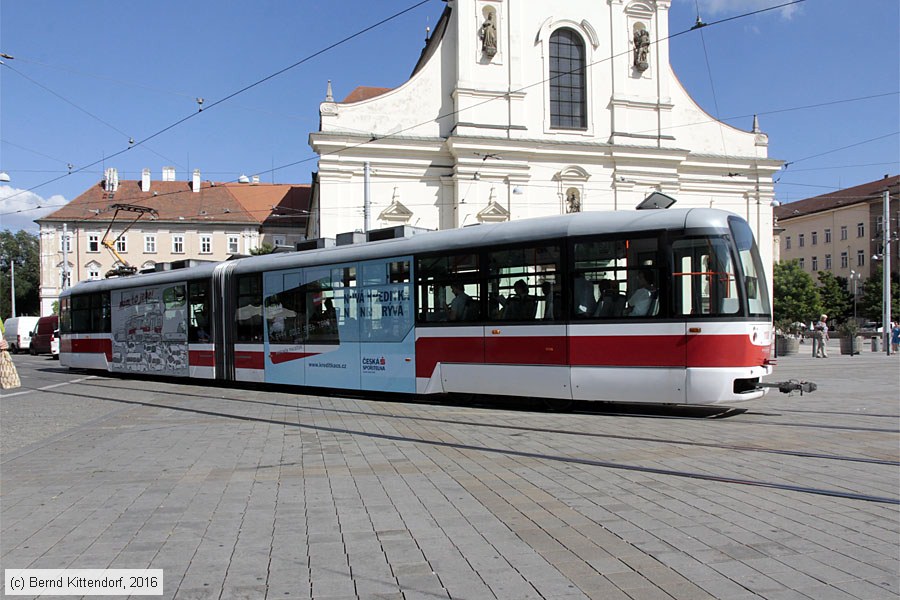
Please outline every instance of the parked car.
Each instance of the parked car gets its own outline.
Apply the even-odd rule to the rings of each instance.
[[[30,350],[31,335],[40,317],[32,316],[23,316],[21,317],[9,317],[4,323],[4,332],[3,336],[9,345],[10,352],[15,353]]]
[[[54,359],[59,359],[59,348],[60,344],[59,329],[57,329],[53,332],[53,336],[51,339],[51,354]]]
[[[30,354],[35,355],[52,353],[52,342],[58,334],[58,316],[54,315],[39,318],[31,337]]]

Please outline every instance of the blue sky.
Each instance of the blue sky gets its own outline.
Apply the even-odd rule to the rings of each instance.
[[[432,0],[216,106],[212,104],[414,4],[418,0],[317,2],[309,0],[281,1],[165,0],[122,2],[118,0],[4,0],[0,6],[0,51],[15,57],[0,67],[0,166],[13,180],[0,186],[0,229],[37,229],[33,221],[101,180],[104,166],[115,166],[122,179],[139,179],[141,169],[148,166],[157,180],[164,165],[176,166],[178,179],[186,180],[190,169],[199,168],[204,179],[232,181],[242,174],[259,173],[262,181],[308,183],[317,161],[306,140],[318,126],[318,107],[330,78],[339,101],[358,85],[397,87],[407,79],[423,47],[426,27],[435,25],[445,3]],[[900,14],[897,0],[809,0],[792,6],[678,35],[669,43],[675,72],[693,98],[709,113],[747,130],[755,113],[770,139],[770,156],[791,163],[778,176],[776,198],[784,203],[900,173]],[[779,4],[779,0],[673,0],[669,18],[672,35],[690,29],[699,13],[707,23]],[[141,141],[184,118],[184,122],[129,150],[129,138]],[[195,116],[199,96],[207,109]]]

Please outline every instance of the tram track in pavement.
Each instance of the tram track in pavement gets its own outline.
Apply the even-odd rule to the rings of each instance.
[[[98,395],[68,391],[69,395],[90,399],[140,407],[156,408],[185,413],[256,423],[263,423],[318,432],[350,435],[395,442],[417,444],[468,451],[595,467],[729,484],[755,487],[882,504],[900,505],[900,498],[873,495],[834,489],[821,488],[777,482],[663,468],[569,456],[557,455],[480,445],[390,434],[266,418],[149,401],[129,400],[118,397],[103,398]],[[169,396],[198,396],[169,391]],[[303,407],[278,404],[277,406],[298,409]],[[113,393],[115,388],[100,385]]]
[[[592,432],[576,431],[567,429],[534,427],[465,420],[391,414],[382,412],[364,411],[340,408],[329,408],[302,406],[280,402],[226,397],[170,390],[167,394],[176,396],[271,406],[292,409],[302,408],[305,410],[371,417],[377,417],[453,425],[516,431],[522,433],[542,433],[624,441],[629,441],[750,452],[845,462],[861,463],[896,467],[900,465],[900,460],[894,460],[844,455],[733,444],[702,442],[679,439]],[[113,390],[114,386],[101,385],[99,378],[89,381],[80,381],[81,385],[93,386]],[[734,421],[728,423],[782,425],[778,423],[764,422],[745,423]],[[874,430],[889,433],[900,433],[895,430]],[[216,387],[221,390],[236,389],[229,387]],[[620,416],[624,413],[611,413],[615,416]],[[863,427],[862,431],[872,431]],[[833,428],[842,429],[839,425]]]

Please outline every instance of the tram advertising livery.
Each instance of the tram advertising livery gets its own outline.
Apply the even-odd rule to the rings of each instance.
[[[759,378],[771,373],[772,323],[767,280],[748,224],[735,214],[713,209],[673,209],[577,214],[422,233],[408,237],[239,259],[217,264],[81,283],[61,295],[61,365],[112,372],[414,394],[455,393],[541,397],[557,405],[574,400],[617,401],[675,404],[708,404],[757,399],[767,391]]]

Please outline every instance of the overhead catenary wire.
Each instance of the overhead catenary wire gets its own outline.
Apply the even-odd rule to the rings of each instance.
[[[218,100],[204,109],[179,120],[149,136],[137,141],[129,147],[114,154],[80,168],[74,172],[79,172],[104,161],[122,154],[132,147],[138,146],[198,115],[238,95],[318,56],[338,46],[396,18],[430,1],[423,0],[401,11],[324,48],[284,68]],[[406,132],[436,120],[443,119],[497,100],[505,96],[487,99],[462,109],[454,110],[424,122],[415,124],[393,133],[381,136],[371,136],[366,140],[346,148],[310,157],[275,167],[264,169],[258,172],[273,172],[313,161],[324,156],[329,156],[357,148],[381,140],[399,136]],[[792,0],[792,1],[703,24],[705,27],[714,26],[792,5],[799,4],[807,0]],[[567,74],[562,73],[524,86],[515,92],[522,92]],[[629,54],[632,50],[628,50],[596,61],[582,67],[587,69],[621,56]],[[73,173],[68,173],[7,197],[7,200],[23,193],[30,192]],[[693,31],[696,27],[669,35],[653,43],[672,39]]]
[[[3,66],[40,88],[54,96],[109,128],[130,140],[131,136],[114,125],[105,120],[82,107],[38,81],[13,67],[6,62],[2,62]],[[177,164],[178,163],[147,146],[146,149],[167,161]]]
[[[96,165],[125,153],[132,148],[140,146],[170,130],[227,101],[325,53],[391,21],[431,1],[432,0],[420,0],[420,1],[352,34],[317,51],[297,61],[292,64],[235,91],[195,112],[190,114],[143,138],[129,143],[128,147],[83,166],[70,173],[51,179],[6,198],[7,200],[20,194],[32,191],[59,180],[65,177]],[[6,62],[0,61],[0,65],[10,68]]]
[[[322,53],[347,40],[363,32],[358,32],[358,33],[332,45],[302,60],[295,63],[289,67],[260,80],[253,84],[235,92],[208,106],[203,110],[206,110],[239,94],[256,85],[258,85],[269,79],[278,75],[289,69],[301,64],[317,55]],[[840,103],[879,97],[893,94],[897,94],[897,92],[889,92],[889,93],[873,95],[850,99],[839,100],[800,107],[794,107],[769,111],[764,111],[756,114],[771,114],[793,110],[799,110],[805,108],[810,108]],[[768,11],[803,2],[805,0],[795,0],[797,1],[787,3],[742,14],[719,20],[705,25],[706,26],[716,25],[740,18]],[[274,171],[286,168],[314,160],[322,156],[326,156],[333,153],[327,153],[323,155],[317,155],[277,167],[271,167],[266,169],[265,171]],[[200,113],[195,113],[179,121],[160,131],[132,145],[136,146],[145,142],[155,136],[160,134],[169,129],[176,126],[189,118],[194,117]],[[352,146],[356,147],[382,139],[384,139],[398,135],[409,129],[408,129],[388,135],[377,137],[366,142]],[[671,39],[680,35],[690,32],[693,28],[692,29],[683,31],[669,36],[664,39]],[[591,67],[604,61],[616,57],[614,56],[586,65],[585,69]],[[419,3],[393,16],[401,14],[419,6],[425,2],[419,2]],[[541,81],[522,88],[522,90],[538,85],[545,83],[547,79]],[[454,111],[446,115],[442,115],[437,118],[442,118],[462,111]],[[792,164],[801,160],[805,160],[812,157],[802,158],[797,161],[790,161],[786,164]],[[33,209],[24,209],[21,211],[14,211],[17,212],[24,212],[28,210],[37,210],[41,207],[37,207]],[[483,104],[495,100],[498,98],[493,98],[480,103]],[[710,122],[724,120],[723,119],[709,119]],[[112,158],[122,153],[121,152],[111,156],[105,158]],[[383,23],[394,17],[391,17],[380,22]],[[670,128],[686,126],[687,125],[673,126]],[[367,29],[370,29],[375,27],[379,24],[376,24]],[[730,117],[725,119],[726,120],[740,117]],[[30,191],[40,186],[35,187],[25,191]],[[335,153],[347,150],[345,149],[334,152]],[[86,166],[78,171],[86,170]],[[615,56],[620,56],[627,53],[626,52]],[[418,124],[411,127],[417,127],[422,124]],[[1,213],[5,215],[10,213]],[[538,187],[533,185],[530,187]]]

